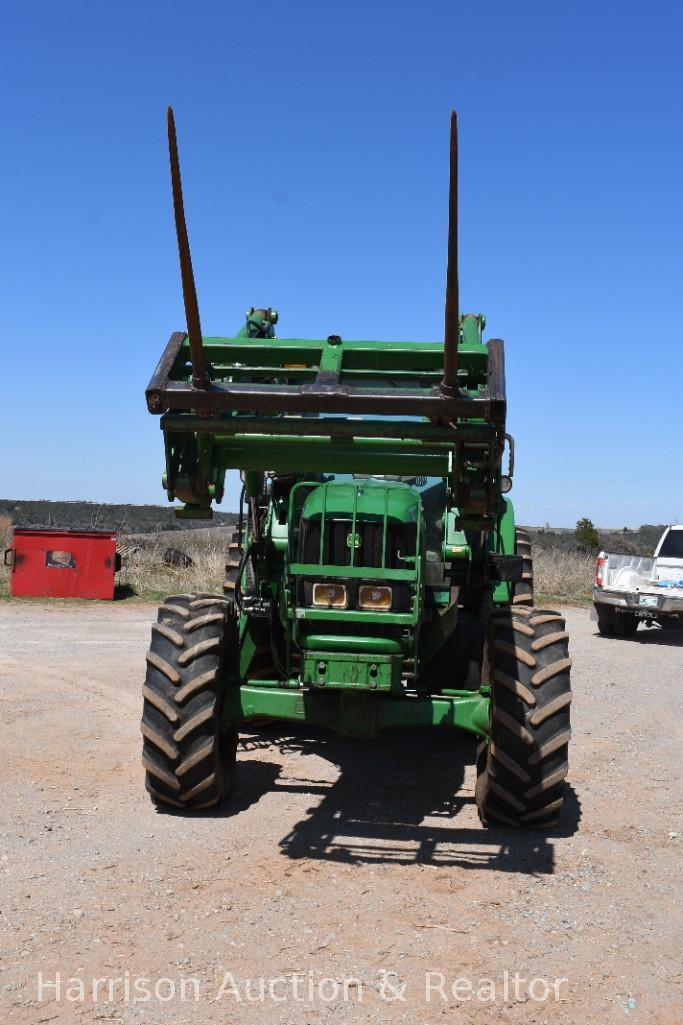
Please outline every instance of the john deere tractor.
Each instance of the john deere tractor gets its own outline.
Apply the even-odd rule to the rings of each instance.
[[[530,537],[517,527],[510,498],[515,447],[507,432],[503,341],[483,338],[485,319],[481,314],[460,314],[457,269],[457,121],[451,117],[449,223],[444,342],[351,341],[334,334],[314,340],[276,337],[277,312],[270,308],[250,308],[243,325],[233,337],[204,337],[201,328],[185,220],[173,112],[168,110],[171,175],[187,330],[173,334],[146,389],[148,409],[161,417],[167,463],[163,484],[180,517],[207,518],[223,497],[226,471],[239,470],[242,484],[238,523],[229,548],[224,594],[177,594],[160,605],[147,658],[142,725],[146,787],[154,801],[194,812],[228,799],[235,772],[238,733],[251,720],[275,719],[328,728],[346,736],[373,738],[381,730],[427,726],[465,730],[478,739],[476,801],[484,824],[545,830],[559,818],[568,763],[570,684],[567,632],[560,613],[534,607]]]

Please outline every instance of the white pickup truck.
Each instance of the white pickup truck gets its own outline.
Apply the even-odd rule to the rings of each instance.
[[[641,619],[650,627],[656,622],[665,628],[683,626],[683,524],[666,527],[652,558],[613,554],[601,552],[597,559],[596,582],[593,593],[594,610],[601,635],[624,637],[633,636]]]

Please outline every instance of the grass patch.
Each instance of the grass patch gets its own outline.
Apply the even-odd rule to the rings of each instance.
[[[537,605],[559,603],[569,605],[586,606],[591,603],[595,574],[595,556],[576,552],[564,552],[537,548],[533,551],[535,599]]]
[[[169,547],[169,539],[147,542],[137,551],[132,553],[125,558],[118,584],[122,598],[149,601],[161,601],[165,597],[174,593],[192,593],[205,592],[215,594],[222,594],[228,543],[224,536],[216,540],[194,540],[189,532],[173,547],[191,559],[191,565],[185,566],[166,565],[164,561],[164,553]]]
[[[538,591],[535,594],[535,605],[539,607],[552,607],[558,605],[588,608],[592,605],[592,597],[587,595],[571,597]]]

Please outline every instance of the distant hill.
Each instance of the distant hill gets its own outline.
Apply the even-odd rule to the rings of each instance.
[[[9,519],[13,526],[42,528],[116,531],[122,534],[147,534],[159,532],[225,526],[236,523],[237,513],[214,512],[213,520],[180,520],[176,518],[172,506],[113,504],[95,503],[83,501],[65,501],[0,499],[0,518]]]

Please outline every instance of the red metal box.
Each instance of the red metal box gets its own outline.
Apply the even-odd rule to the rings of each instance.
[[[13,546],[5,552],[5,563],[11,566],[11,592],[13,596],[73,597],[112,600],[114,595],[116,565],[116,533],[97,531],[41,530],[16,528],[13,532]]]

